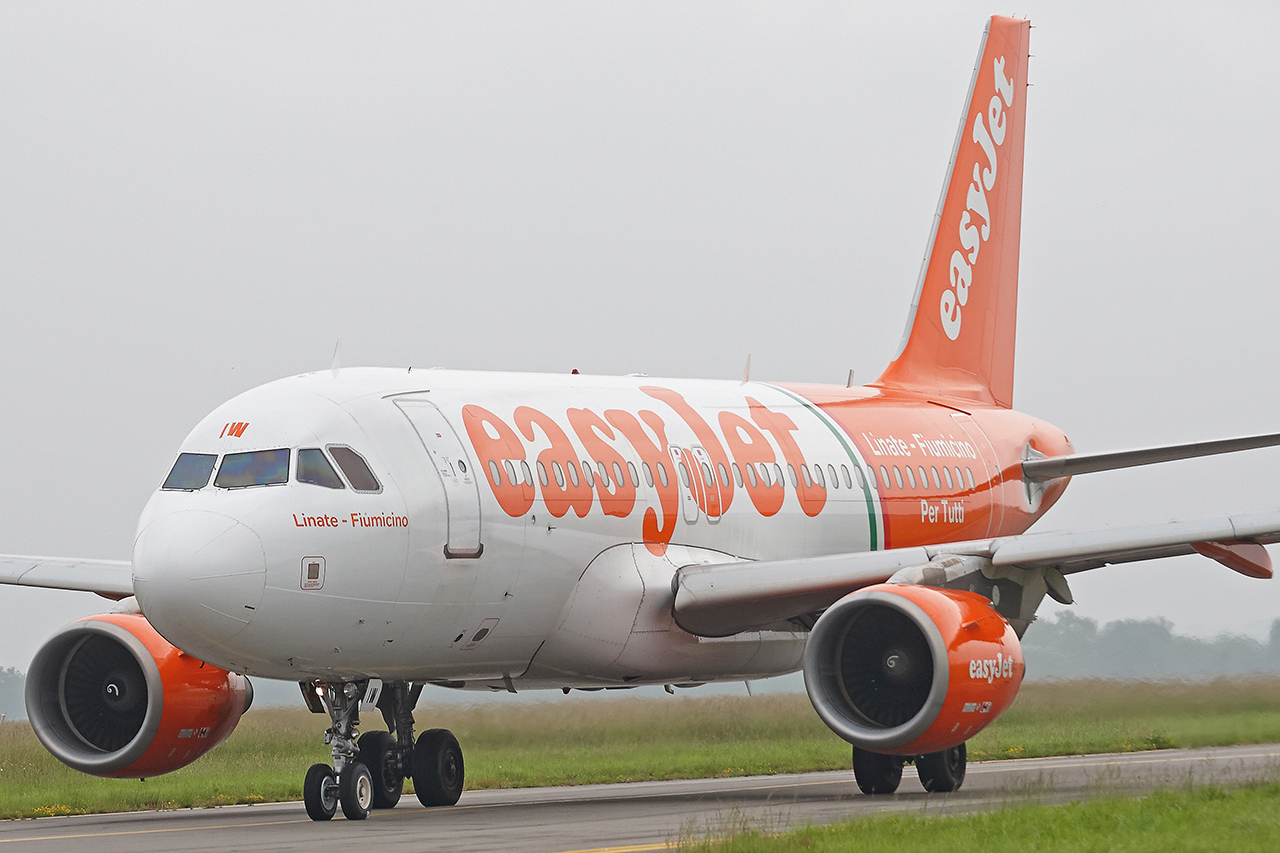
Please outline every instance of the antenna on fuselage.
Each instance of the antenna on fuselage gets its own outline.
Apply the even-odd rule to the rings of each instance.
[[[339,337],[335,344],[331,366],[332,377],[336,379],[338,377],[340,370],[340,348],[341,340]]]
[[[750,380],[751,358],[750,352],[747,356],[741,384],[746,385]]]
[[[848,374],[848,378],[846,388],[854,388],[854,370],[850,369]]]

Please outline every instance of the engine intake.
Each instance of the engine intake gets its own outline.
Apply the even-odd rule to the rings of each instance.
[[[920,586],[884,584],[853,592],[829,608],[815,624],[805,648],[804,665],[805,686],[817,713],[831,729],[853,745],[874,752],[909,755],[937,752],[960,744],[981,730],[1009,706],[1019,687],[1025,669],[1016,633],[984,597],[974,593]]]
[[[253,699],[249,679],[189,657],[165,641],[141,615],[105,614],[70,623],[53,636],[36,654],[27,676],[26,702],[29,719],[38,738],[55,757],[72,768],[92,775],[118,777],[146,777],[169,772],[190,763],[226,739]]]

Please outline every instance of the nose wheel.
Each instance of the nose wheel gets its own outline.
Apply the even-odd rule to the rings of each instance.
[[[333,765],[315,764],[308,770],[304,782],[304,803],[308,816],[315,821],[330,820],[340,807],[347,820],[363,820],[375,809],[393,808],[401,798],[405,778],[412,777],[419,802],[426,806],[454,805],[460,797],[465,779],[462,751],[454,734],[444,729],[431,729],[414,740],[412,711],[423,687],[402,682],[361,682],[335,683],[305,682],[300,686],[310,708],[316,713],[328,713],[332,722],[324,741],[331,746]],[[381,710],[389,731],[372,731],[358,737],[361,697]]]
[[[314,821],[323,821],[331,819],[336,812],[339,800],[338,785],[338,778],[332,767],[324,764],[315,764],[308,770],[304,780],[304,803],[308,816]]]

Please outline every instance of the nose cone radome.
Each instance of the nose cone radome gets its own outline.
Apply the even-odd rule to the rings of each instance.
[[[260,537],[249,527],[226,515],[204,511],[178,511],[159,516],[144,527],[136,540],[133,558],[134,587],[138,601],[149,622],[174,645],[199,657],[201,649],[216,647],[240,633],[250,621],[264,594],[266,561]]]

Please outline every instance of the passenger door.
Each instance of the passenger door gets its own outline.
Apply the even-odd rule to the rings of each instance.
[[[437,407],[425,399],[396,400],[397,405],[413,425],[443,486],[447,512],[447,537],[444,551],[446,558],[476,558],[482,554],[480,504],[477,473],[456,433]]]

